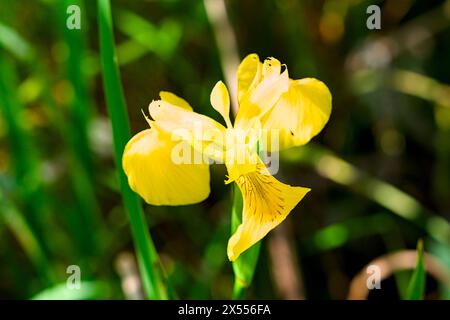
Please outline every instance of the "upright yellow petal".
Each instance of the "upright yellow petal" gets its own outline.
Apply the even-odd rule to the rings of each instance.
[[[287,68],[281,73],[281,63],[274,58],[269,58],[265,60],[262,68],[264,76],[258,84],[244,93],[240,100],[238,113],[236,114],[235,127],[242,128],[247,128],[253,125],[254,121],[258,120],[271,109],[280,98],[282,94],[288,90],[289,86],[289,77]]]
[[[275,58],[271,57],[269,57],[265,59],[265,60],[262,67],[262,77],[265,78],[275,75],[274,76],[281,74],[281,62]]]
[[[300,187],[293,187],[279,181],[269,174],[264,165],[260,164],[259,170],[242,175],[235,181],[240,189],[243,196],[243,204],[242,223],[229,240],[227,252],[230,260],[235,261],[239,256],[243,252],[260,240],[271,230],[281,223],[298,203],[311,189]]]
[[[187,110],[192,111],[193,109],[187,101],[180,97],[170,92],[166,91],[162,91],[159,93],[161,100],[162,100],[167,102],[171,104],[182,108]]]
[[[228,128],[231,128],[232,126],[229,115],[230,109],[230,100],[228,90],[226,86],[222,81],[218,81],[211,92],[210,99],[211,104],[215,110],[219,112],[222,116],[225,121]]]
[[[321,131],[327,122],[330,116],[332,99],[330,91],[324,83],[311,77],[299,80],[290,80],[288,91],[284,93],[275,105],[261,120],[264,133],[268,135],[268,140],[264,148],[269,151],[275,151],[305,144]],[[279,137],[279,148],[273,143],[277,133]]]
[[[176,142],[171,140],[171,136],[154,126],[150,129],[144,130],[134,136],[128,143],[123,154],[122,163],[125,172],[131,189],[138,193],[147,203],[154,205],[184,205],[197,203],[202,201],[208,197],[210,190],[209,182],[210,177],[208,164],[190,164],[194,161],[187,161],[188,163],[180,163],[180,155],[173,152],[181,149],[187,153],[192,152],[189,155],[185,154],[186,159],[194,159],[194,151],[192,147],[185,142],[181,141]]]
[[[242,96],[248,91],[252,88],[260,81],[261,75],[262,63],[261,63],[257,54],[253,53],[248,55],[243,59],[238,68],[237,74],[238,86],[238,101],[240,101]]]

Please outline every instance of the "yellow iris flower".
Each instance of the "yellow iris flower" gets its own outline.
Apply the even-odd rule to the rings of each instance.
[[[289,79],[287,68],[274,58],[268,58],[262,64],[256,54],[250,54],[241,63],[237,71],[239,109],[233,125],[229,117],[230,99],[226,86],[220,80],[211,91],[211,105],[223,116],[226,127],[210,118],[195,112],[185,100],[169,92],[160,92],[160,100],[152,101],[149,107],[150,118],[145,117],[151,128],[137,134],[128,142],[123,155],[123,167],[128,179],[130,187],[148,203],[155,205],[183,205],[201,202],[209,196],[209,159],[226,164],[228,175],[227,183],[235,182],[243,195],[242,223],[229,240],[227,251],[229,259],[233,262],[243,252],[259,241],[271,230],[281,223],[311,189],[302,187],[294,187],[283,183],[274,178],[260,158],[255,148],[258,140],[263,141],[264,150],[274,152],[294,146],[303,145],[320,132],[328,120],[331,112],[331,95],[325,84],[313,78],[295,80]],[[179,160],[179,156],[187,157],[189,161]],[[263,132],[269,139],[260,139]]]

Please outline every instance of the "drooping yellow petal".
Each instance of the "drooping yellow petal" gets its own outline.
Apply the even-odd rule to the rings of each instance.
[[[192,111],[193,109],[187,101],[180,97],[170,92],[166,91],[162,91],[159,93],[161,100],[162,100],[167,102],[171,104],[182,108],[187,110]]]
[[[240,102],[242,96],[248,91],[252,88],[260,81],[261,75],[262,63],[261,63],[257,54],[252,53],[248,55],[243,59],[238,68],[237,74],[238,86],[238,101]]]
[[[230,109],[230,100],[228,90],[224,83],[222,81],[218,81],[211,92],[210,99],[211,104],[215,110],[219,112],[222,116],[225,121],[228,128],[231,128],[232,126],[229,115]]]
[[[272,177],[264,166],[259,165],[259,170],[242,175],[235,181],[240,189],[243,196],[243,204],[242,223],[229,240],[227,250],[228,256],[231,261],[235,261],[239,256],[243,252],[260,240],[271,230],[281,223],[298,203],[310,190],[309,188],[297,187],[293,187],[283,183]]]
[[[332,99],[330,91],[324,83],[316,79],[309,78],[298,80],[291,80],[289,84],[289,90],[283,94],[273,108],[265,115],[261,119],[264,134],[268,134],[267,144],[263,145],[266,151],[275,151],[305,144],[321,131],[329,119],[331,111],[331,103]],[[277,134],[279,137],[279,145],[273,141]]]
[[[159,100],[152,101],[149,107],[149,112],[151,116],[162,130],[170,134],[174,140],[176,138],[182,139],[188,142],[198,151],[217,161],[223,161],[225,148],[224,143],[225,132],[226,128],[216,121],[206,116],[182,108],[174,105],[166,101]]]
[[[144,130],[134,136],[128,143],[123,154],[122,163],[125,172],[131,189],[138,193],[147,203],[154,205],[184,205],[197,203],[202,201],[208,197],[210,190],[209,182],[210,177],[208,164],[192,164],[195,157],[193,148],[184,141],[172,141],[171,136],[159,129],[155,124],[151,129]],[[184,152],[183,156],[174,152],[181,150]]]
[[[235,122],[235,127],[244,128],[250,127],[274,106],[276,102],[280,99],[281,95],[287,91],[289,86],[289,77],[287,68],[281,73],[281,63],[274,58],[269,58],[264,61],[262,69],[265,76],[261,80],[254,88],[251,88],[243,94],[239,104],[239,108]]]

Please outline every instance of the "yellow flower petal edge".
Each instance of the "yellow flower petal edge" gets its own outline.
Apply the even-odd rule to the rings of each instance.
[[[323,82],[313,78],[307,78],[298,80],[290,80],[288,91],[282,94],[279,100],[274,106],[261,120],[263,132],[268,134],[267,144],[263,144],[266,151],[276,151],[285,149],[296,146],[304,145],[320,132],[328,121],[331,113],[332,98],[329,90]],[[279,135],[279,146],[272,144],[272,140],[276,139],[275,134]]]
[[[260,80],[261,75],[262,65],[259,59],[258,55],[253,53],[248,55],[243,59],[238,68],[237,74],[238,86],[238,101],[240,102],[242,96],[256,85]]]
[[[227,253],[230,261],[235,261],[242,253],[264,237],[270,231],[281,223],[310,190],[309,188],[299,187],[293,187],[279,181],[270,174],[262,163],[259,163],[257,171],[248,173],[240,176],[235,182],[238,186],[243,196],[243,204],[242,223],[230,239],[228,243]]]
[[[167,102],[171,104],[182,108],[187,110],[192,111],[193,109],[187,101],[180,97],[170,92],[166,91],[162,91],[159,93],[161,100],[162,100]]]
[[[225,142],[223,138],[225,136],[226,128],[215,120],[201,114],[181,108],[166,101],[161,100],[151,101],[149,108],[150,117],[151,116],[160,129],[171,135],[172,139],[181,139],[193,146],[195,150],[214,160],[223,162],[225,146],[223,145]]]
[[[182,144],[186,144],[182,149],[194,151],[191,146],[182,141],[174,142],[169,135],[161,130],[154,124],[151,129],[147,129],[135,135],[127,144],[122,159],[122,165],[128,178],[128,182],[132,190],[139,194],[147,203],[154,205],[185,205],[197,203],[206,199],[210,192],[210,181],[209,166],[206,164],[195,164],[175,163],[173,157],[173,152]]]

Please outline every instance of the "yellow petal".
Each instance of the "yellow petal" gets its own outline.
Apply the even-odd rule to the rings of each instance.
[[[222,161],[225,148],[224,143],[225,131],[225,127],[211,118],[182,108],[162,100],[153,101],[149,106],[149,112],[151,116],[155,121],[159,128],[168,133],[174,138],[180,138],[188,142],[198,151],[207,155],[211,158],[217,161]]]
[[[263,78],[269,77],[273,75],[277,75],[281,73],[281,65],[280,61],[275,58],[271,57],[265,59],[262,69],[262,74]]]
[[[243,204],[242,223],[229,240],[227,250],[228,256],[231,261],[235,261],[239,256],[243,252],[260,240],[271,230],[281,223],[298,203],[310,190],[309,188],[297,187],[290,186],[279,181],[269,174],[265,167],[261,167],[258,171],[248,173],[239,177],[236,182],[243,196]]]
[[[289,84],[289,90],[282,95],[280,99],[275,105],[261,120],[264,133],[268,135],[268,140],[264,148],[269,151],[275,151],[305,144],[321,131],[329,119],[331,111],[331,103],[332,99],[330,91],[324,83],[311,77],[299,80],[291,80]],[[277,133],[279,136],[279,146],[273,141]]]
[[[166,91],[162,91],[159,93],[161,100],[162,100],[167,102],[171,104],[182,108],[187,110],[192,111],[193,109],[187,101],[180,97],[170,92]]]
[[[237,74],[238,82],[238,101],[240,101],[242,96],[259,82],[261,75],[261,71],[262,65],[259,59],[258,55],[253,53],[248,55],[243,59],[238,68]]]
[[[241,128],[227,130],[225,163],[228,173],[228,179],[224,182],[227,184],[232,182],[239,178],[240,176],[257,170],[257,166],[260,161],[257,150],[257,146],[259,138],[260,129],[256,124],[255,127],[245,130],[239,129]]]
[[[242,128],[246,128],[252,126],[254,122],[261,117],[273,107],[283,93],[287,91],[289,86],[289,77],[287,67],[280,75],[281,66],[278,60],[273,58],[265,60],[263,68],[266,76],[253,88],[249,89],[242,97],[240,102],[238,111],[235,122],[235,127]]]
[[[127,176],[130,187],[136,192],[148,203],[154,205],[184,205],[197,203],[202,201],[208,197],[210,190],[209,182],[210,178],[209,171],[209,166],[206,164],[196,164],[176,163],[180,161],[173,152],[181,148],[186,152],[194,152],[192,147],[185,142],[175,142],[171,140],[170,136],[165,133],[154,126],[135,135],[128,143],[125,149],[122,160],[123,168]]]
[[[222,81],[218,81],[214,87],[211,93],[210,97],[210,101],[213,108],[221,114],[225,121],[228,128],[231,128],[232,126],[229,115],[230,109],[230,100],[228,91],[226,85]]]

